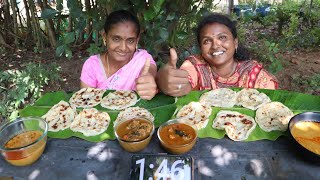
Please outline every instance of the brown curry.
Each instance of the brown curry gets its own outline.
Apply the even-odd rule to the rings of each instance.
[[[122,140],[130,142],[133,142],[142,140],[148,137],[150,134],[153,128],[153,127],[150,121],[143,119],[137,118],[135,118],[124,122],[119,125],[116,131],[116,132],[120,138]]]
[[[319,122],[307,121],[301,121],[294,124],[294,125],[291,129],[291,133],[292,135],[296,140],[300,144],[307,149],[319,155],[320,155],[320,124]]]
[[[10,163],[17,166],[23,166],[31,164],[37,160],[41,155],[45,149],[46,139],[41,139],[37,144],[33,144],[32,146],[19,150],[11,151],[7,151],[3,152],[4,155],[6,160]],[[18,148],[23,147],[35,142],[43,133],[40,131],[29,131],[21,133],[15,136],[11,139],[5,144],[5,148]]]
[[[181,145],[188,144],[193,141],[196,136],[196,133],[194,129],[190,126],[186,124],[174,123],[176,124],[170,124],[166,126],[163,127],[159,132],[161,138],[164,143],[170,145]]]

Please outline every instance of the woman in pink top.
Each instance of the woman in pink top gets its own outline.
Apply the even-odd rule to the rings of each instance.
[[[136,90],[140,97],[148,100],[153,98],[157,91],[157,87],[155,82],[155,78],[157,70],[156,65],[151,55],[146,50],[138,49],[137,48],[140,36],[140,25],[138,19],[129,12],[124,10],[111,12],[107,18],[104,27],[105,32],[103,35],[104,42],[107,47],[107,52],[97,55],[92,56],[84,63],[80,79],[81,81],[80,88],[91,87],[103,89],[124,90]]]

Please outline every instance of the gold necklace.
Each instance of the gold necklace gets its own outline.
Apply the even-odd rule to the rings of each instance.
[[[231,72],[226,76],[228,80],[231,76],[232,77],[236,70],[237,66],[237,62],[234,62],[236,63],[232,66],[234,66]]]
[[[105,53],[105,57],[107,66],[107,72],[106,73],[108,78],[108,73],[110,73],[109,66],[109,62],[108,58],[107,53]]]
[[[213,66],[210,66],[211,71],[213,75],[213,77],[219,78],[220,76],[220,78],[229,79],[231,76],[232,78],[232,76],[235,72],[237,68],[238,64],[236,61],[234,66],[233,64],[233,68],[232,71],[229,71],[231,72],[223,76],[221,76],[213,70],[215,69],[211,67]]]

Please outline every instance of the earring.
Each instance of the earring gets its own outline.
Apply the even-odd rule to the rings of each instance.
[[[107,43],[105,39],[103,39],[103,43],[105,47],[106,46],[107,48]]]
[[[237,54],[237,47],[235,50],[235,54]]]
[[[136,44],[136,52],[138,49],[138,44]]]

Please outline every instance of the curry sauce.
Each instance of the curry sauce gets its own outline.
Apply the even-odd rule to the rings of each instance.
[[[153,125],[147,120],[139,118],[135,118],[124,122],[119,125],[116,131],[116,132],[120,138],[122,140],[130,142],[133,142],[142,140],[148,137],[150,134],[153,128]]]
[[[33,143],[39,139],[42,136],[43,132],[39,131],[28,131],[19,134],[10,139],[5,145],[5,148],[11,149],[18,148],[22,148],[20,149],[7,151],[3,152],[3,154],[6,160],[7,161],[12,164],[15,165],[19,166],[23,166],[31,164],[37,160],[41,155],[44,151],[46,142],[46,138],[44,138],[37,142],[37,143],[27,147],[24,147]]]
[[[291,133],[294,138],[295,138],[297,142],[307,149],[319,155],[320,155],[320,124],[319,122],[307,121],[301,121],[294,124],[294,125],[291,129]]]
[[[26,131],[28,132],[24,132],[15,136],[11,139],[5,144],[5,148],[17,148],[25,146],[30,144],[36,141],[43,133],[40,131]]]
[[[177,123],[173,124],[170,124],[166,126],[162,127],[162,128],[159,132],[159,134],[162,140],[165,144],[172,145],[181,145],[188,144],[194,140],[196,136],[196,132],[195,131],[191,126],[181,123]]]

